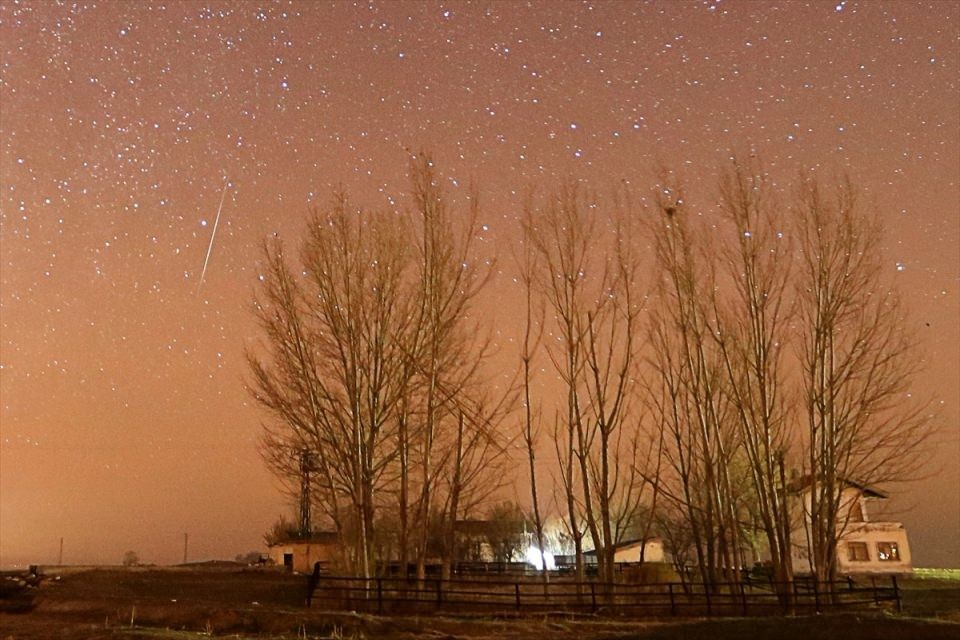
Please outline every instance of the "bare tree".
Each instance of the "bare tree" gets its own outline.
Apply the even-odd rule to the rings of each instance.
[[[449,520],[449,536],[459,513],[476,507],[480,496],[492,489],[507,448],[499,426],[510,404],[509,393],[492,401],[481,372],[487,349],[478,326],[468,320],[470,305],[486,281],[488,272],[478,267],[471,254],[478,212],[476,192],[471,192],[465,221],[453,217],[429,156],[420,154],[411,165],[414,225],[391,214],[352,212],[341,194],[330,209],[313,213],[297,267],[292,269],[279,241],[266,245],[260,297],[254,309],[266,337],[261,352],[249,352],[250,391],[272,418],[265,426],[262,449],[269,467],[292,486],[305,474],[296,457],[309,456],[310,493],[351,551],[351,569],[370,577],[378,550],[395,550],[404,564],[415,553],[419,574],[423,576],[430,528],[437,514]],[[379,521],[387,527],[379,538],[374,530]]]
[[[265,407],[272,419],[264,424],[260,450],[269,469],[285,483],[288,495],[299,497],[300,479],[300,455],[303,450],[325,451],[320,447],[327,444],[322,432],[320,374],[315,351],[310,342],[307,315],[302,287],[287,265],[282,244],[276,241],[263,247],[264,268],[260,296],[254,303],[255,314],[266,337],[265,348],[267,355],[263,358],[248,350],[247,357],[253,379],[247,386],[252,396]],[[317,505],[333,525],[342,540],[344,530],[341,503],[343,498],[334,482],[330,456],[317,456],[322,474],[313,476],[315,492],[311,494]]]
[[[586,368],[588,373],[585,383],[589,399],[589,420],[596,432],[597,445],[588,458],[589,475],[597,507],[599,537],[594,537],[598,558],[598,568],[603,582],[614,582],[614,562],[616,547],[640,513],[645,485],[638,473],[638,465],[647,466],[640,456],[641,442],[640,415],[630,415],[643,409],[637,401],[637,362],[641,305],[636,289],[639,281],[639,264],[630,230],[621,212],[617,210],[613,255],[605,267],[611,271],[603,284],[594,308],[587,312],[587,341]],[[655,440],[650,439],[647,447],[648,453]]]
[[[424,578],[427,549],[427,522],[434,511],[438,484],[445,475],[454,481],[449,486],[457,491],[449,505],[456,511],[458,498],[467,477],[460,466],[465,461],[463,444],[469,444],[472,452],[478,446],[494,442],[492,430],[494,426],[471,411],[463,412],[481,384],[481,366],[486,357],[486,343],[478,337],[480,333],[468,320],[469,310],[479,292],[488,280],[490,271],[479,267],[473,255],[473,240],[478,229],[479,197],[474,189],[468,195],[468,211],[460,222],[454,218],[430,156],[420,153],[411,164],[412,191],[417,227],[418,267],[416,329],[410,354],[418,390],[418,423],[410,433],[411,461],[417,468],[419,491],[413,506],[414,520],[420,524],[416,548],[418,578]],[[464,440],[463,427],[480,428],[488,429],[485,437]],[[451,463],[459,467],[451,474],[444,468]],[[493,453],[495,446],[486,451]]]
[[[440,512],[443,519],[444,538],[442,564],[442,577],[446,579],[450,577],[452,567],[456,565],[456,524],[458,520],[475,511],[502,486],[510,439],[501,427],[513,407],[513,392],[507,392],[495,400],[463,398],[456,399],[457,420],[454,441],[440,486],[444,489],[445,501]]]
[[[579,576],[583,577],[583,537],[588,532],[597,552],[599,573],[605,582],[612,582],[615,547],[639,508],[643,484],[635,470],[635,457],[638,450],[638,420],[632,420],[629,412],[636,390],[637,337],[641,306],[636,292],[639,263],[622,209],[616,206],[610,218],[612,234],[602,238],[595,229],[600,207],[582,197],[574,183],[567,183],[539,209],[527,206],[524,238],[536,251],[540,275],[535,280],[536,288],[555,318],[555,339],[546,350],[563,383],[565,399],[562,417],[555,426],[557,456],[567,507],[567,528],[573,539]]]
[[[833,580],[837,567],[837,540],[842,536],[849,516],[841,512],[843,491],[849,483],[868,485],[914,478],[921,459],[917,456],[931,432],[931,418],[926,405],[912,397],[912,381],[920,363],[896,293],[884,279],[880,256],[882,230],[875,216],[863,212],[849,179],[828,193],[812,178],[802,180],[793,213],[800,250],[800,267],[796,281],[804,402],[806,413],[805,465],[810,499],[803,505],[809,522],[812,570],[819,581]]]
[[[776,206],[759,166],[747,167],[736,164],[720,183],[722,213],[732,227],[733,236],[721,258],[733,289],[716,312],[715,325],[719,330],[714,333],[727,375],[727,391],[748,471],[754,511],[765,536],[776,581],[785,598],[791,593],[788,584],[794,578],[791,557],[791,523],[788,509],[785,462],[791,443],[786,381],[784,375],[784,355],[789,339],[787,320],[791,251]]]
[[[579,584],[585,577],[583,539],[586,532],[581,520],[581,506],[592,508],[589,493],[581,495],[582,486],[589,492],[589,482],[581,483],[577,462],[578,454],[587,443],[583,415],[581,382],[584,374],[584,331],[582,314],[586,272],[593,229],[581,211],[576,190],[572,184],[566,184],[558,195],[551,198],[542,210],[536,212],[529,204],[524,219],[524,239],[532,244],[540,258],[542,270],[536,281],[539,293],[547,300],[546,305],[555,315],[558,346],[548,349],[548,353],[562,381],[565,397],[563,418],[557,413],[554,428],[554,441],[566,505],[566,527],[574,546],[577,580]]]
[[[504,501],[491,506],[487,511],[486,538],[493,554],[494,560],[498,562],[512,562],[521,552],[526,539],[525,535],[527,520],[523,509],[516,503],[509,501]]]
[[[525,319],[521,349],[521,359],[523,394],[523,413],[521,434],[526,450],[534,531],[536,540],[545,592],[549,581],[549,573],[545,553],[544,521],[541,509],[536,466],[536,454],[542,422],[539,409],[535,410],[533,405],[532,382],[532,368],[535,354],[542,340],[543,306],[538,304],[536,321],[534,314],[533,290],[537,269],[537,254],[532,245],[531,240],[525,237],[522,244],[522,256],[518,261],[520,279],[524,287]],[[535,324],[542,328],[534,336],[533,333]],[[528,203],[525,208],[531,210]],[[525,226],[525,233],[530,230]]]
[[[733,461],[739,445],[735,428],[731,424],[730,406],[725,392],[723,362],[714,338],[718,327],[713,326],[716,284],[713,261],[703,255],[695,241],[682,191],[666,182],[658,191],[658,220],[652,224],[659,276],[657,309],[652,313],[651,338],[654,365],[661,384],[660,390],[653,389],[651,400],[657,411],[657,419],[666,433],[666,459],[679,486],[676,491],[664,492],[679,502],[689,526],[703,582],[713,586],[721,577],[737,581],[741,562],[736,481],[733,475]]]
[[[275,418],[264,439],[267,458],[277,470],[285,450],[290,444],[313,451],[320,466],[321,502],[342,535],[349,524],[357,541],[352,546],[354,568],[367,578],[372,574],[373,535],[377,490],[383,487],[384,474],[396,455],[391,428],[406,384],[409,331],[413,314],[410,292],[403,282],[409,260],[403,238],[393,231],[396,226],[384,217],[351,211],[341,194],[329,211],[315,211],[301,253],[303,278],[298,278],[288,269],[281,244],[267,245],[261,298],[257,304],[257,316],[266,335],[267,359],[251,353],[248,359],[253,378],[249,386],[254,397]],[[350,504],[349,518],[345,519],[341,504]]]

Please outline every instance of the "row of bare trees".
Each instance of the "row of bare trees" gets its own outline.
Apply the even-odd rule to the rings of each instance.
[[[279,241],[266,245],[256,313],[266,339],[250,355],[250,391],[268,413],[262,451],[272,470],[295,486],[303,474],[301,451],[310,451],[312,501],[341,538],[349,570],[370,577],[376,560],[414,561],[421,577],[430,552],[429,531],[441,531],[440,554],[447,572],[453,559],[457,521],[471,515],[500,487],[511,449],[525,452],[534,542],[544,550],[546,514],[560,514],[582,578],[585,551],[595,549],[600,578],[613,582],[615,547],[629,536],[645,537],[655,530],[676,541],[675,555],[691,554],[705,584],[733,580],[762,546],[778,581],[791,581],[793,532],[806,524],[814,573],[824,581],[835,575],[837,541],[846,523],[840,494],[849,481],[867,484],[909,479],[932,421],[925,407],[908,398],[918,359],[897,300],[880,265],[880,225],[857,204],[853,187],[845,181],[829,191],[803,176],[789,197],[777,196],[759,165],[734,165],[719,184],[719,206],[708,214],[693,209],[666,173],[649,206],[639,206],[624,192],[605,205],[570,181],[545,198],[529,197],[523,209],[517,265],[523,296],[518,382],[499,392],[489,378],[488,351],[474,306],[488,277],[473,252],[479,214],[477,193],[469,194],[467,211],[452,212],[429,157],[420,155],[412,165],[412,213],[405,216],[353,211],[342,194],[328,211],[313,212],[296,267]],[[808,489],[806,501],[794,499],[800,488]]]
[[[403,562],[414,561],[423,576],[429,529],[438,518],[451,548],[454,522],[497,489],[498,468],[505,462],[506,441],[498,426],[509,398],[488,393],[481,376],[486,349],[468,312],[487,277],[470,258],[477,218],[476,193],[470,196],[470,211],[454,220],[429,158],[421,154],[412,165],[414,212],[407,216],[355,211],[340,193],[329,210],[313,211],[295,268],[282,242],[275,240],[264,247],[264,266],[255,312],[265,338],[259,349],[249,351],[250,392],[268,414],[263,441],[264,456],[275,473],[295,487],[304,470],[296,464],[303,449],[311,452],[312,503],[341,538],[347,568],[369,578],[378,554],[394,555]]]
[[[659,476],[675,517],[667,523],[685,528],[705,584],[739,579],[734,568],[748,565],[746,554],[762,546],[778,582],[789,583],[796,570],[810,571],[823,583],[836,577],[838,541],[850,521],[842,499],[844,488],[902,481],[915,477],[920,449],[932,431],[929,404],[914,400],[910,389],[917,369],[916,351],[896,294],[881,269],[881,235],[878,220],[858,206],[855,189],[845,180],[827,190],[812,178],[801,177],[786,200],[778,199],[759,165],[735,166],[720,182],[719,212],[709,220],[691,211],[680,188],[664,180],[658,193],[654,241],[657,279],[650,325],[651,362],[656,373],[651,395],[654,417],[665,433],[664,458],[670,473]],[[799,542],[810,548],[810,566],[794,567],[791,550]]]

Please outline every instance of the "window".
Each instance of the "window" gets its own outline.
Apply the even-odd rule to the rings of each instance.
[[[848,560],[851,561],[857,561],[855,562],[869,561],[869,554],[867,544],[864,542],[847,542]]]
[[[901,560],[898,546],[896,542],[877,542],[878,559],[881,561],[886,561],[897,562]]]
[[[859,500],[855,500],[852,504],[850,508],[850,522],[854,522],[856,523],[865,521],[864,515],[863,511],[862,506]]]

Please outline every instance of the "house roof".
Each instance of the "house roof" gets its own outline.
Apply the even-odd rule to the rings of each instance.
[[[857,481],[851,480],[847,478],[840,478],[840,480],[846,487],[860,490],[864,496],[874,498],[885,499],[889,497],[888,494],[878,489]],[[811,486],[813,477],[808,474],[789,481],[787,487],[789,491],[799,492]]]
[[[287,539],[283,539],[268,545],[269,547],[282,546],[313,544],[320,544],[329,545],[338,543],[338,536],[336,532],[332,531],[314,531],[309,536],[301,537],[292,537]]]

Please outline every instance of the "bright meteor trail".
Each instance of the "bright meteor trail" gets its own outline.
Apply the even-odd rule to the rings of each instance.
[[[225,199],[225,195],[229,184],[229,178],[225,182],[217,212],[204,262],[197,290],[197,295],[199,295],[205,276],[214,243],[218,225]]]

